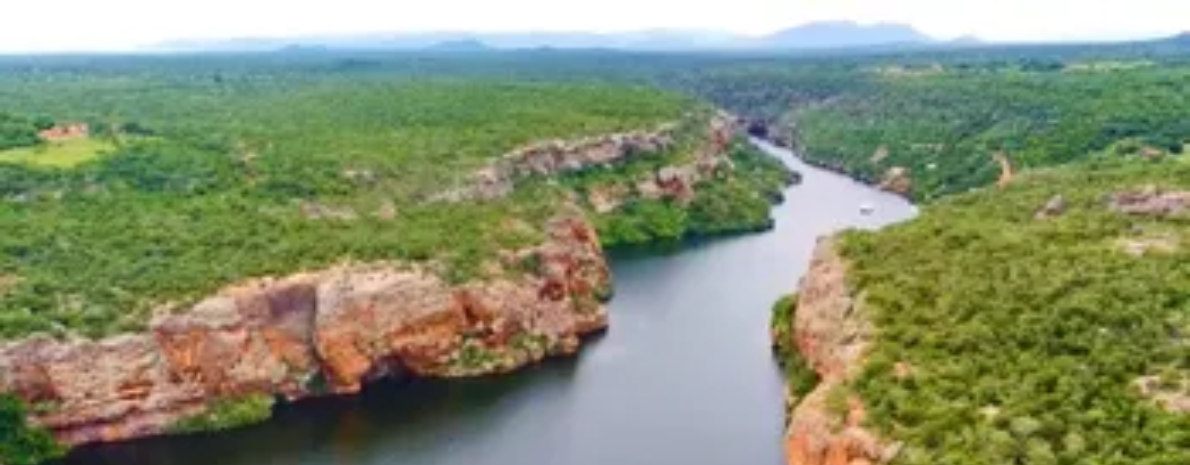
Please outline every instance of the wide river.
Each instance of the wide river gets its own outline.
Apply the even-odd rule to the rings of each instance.
[[[768,325],[772,302],[793,290],[807,265],[817,237],[847,227],[873,228],[907,219],[917,211],[906,201],[797,161],[790,152],[761,143],[761,147],[803,174],[803,183],[788,190],[786,202],[775,209],[776,228],[768,233],[705,242],[674,253],[612,257],[617,293],[611,304],[611,332],[588,345],[578,358],[556,361],[506,377],[450,382],[418,381],[376,385],[358,397],[312,401],[281,407],[271,422],[242,430],[200,437],[158,439],[83,449],[64,462],[69,465],[769,465],[782,463],[783,385],[770,351]],[[874,206],[872,215],[862,215],[860,205]]]

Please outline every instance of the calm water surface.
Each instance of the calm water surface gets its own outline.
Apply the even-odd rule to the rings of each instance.
[[[775,210],[776,229],[767,233],[700,244],[666,256],[613,256],[617,295],[611,304],[612,328],[607,335],[591,343],[577,359],[556,361],[511,376],[481,380],[445,382],[419,381],[376,385],[359,397],[313,401],[280,408],[273,421],[251,428],[212,436],[158,439],[86,449],[73,454],[65,465],[773,465],[781,464],[782,384],[768,345],[769,306],[780,296],[793,290],[805,269],[816,237],[846,227],[874,228],[911,217],[916,210],[905,201],[797,161],[787,151],[760,144],[804,175],[803,183],[787,191],[787,201]],[[861,215],[858,208],[866,203],[877,208],[872,216]]]

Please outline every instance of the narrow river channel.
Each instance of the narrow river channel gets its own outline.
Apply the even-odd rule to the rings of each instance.
[[[420,381],[377,385],[358,397],[321,400],[282,407],[271,422],[242,430],[201,437],[155,439],[79,450],[62,465],[775,465],[782,463],[783,386],[770,352],[768,329],[770,306],[778,297],[795,289],[817,237],[845,227],[873,228],[910,218],[917,210],[906,201],[795,160],[790,152],[760,142],[761,147],[803,174],[803,183],[788,190],[786,202],[775,209],[776,228],[768,233],[704,242],[667,255],[613,256],[617,295],[611,304],[612,328],[607,335],[591,343],[576,360],[559,360],[509,376],[479,380],[442,382]],[[871,215],[860,213],[861,204],[875,208]]]

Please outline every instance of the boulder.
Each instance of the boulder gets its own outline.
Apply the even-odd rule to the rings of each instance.
[[[1184,215],[1190,205],[1190,191],[1178,191],[1164,192],[1152,185],[1139,190],[1114,193],[1109,200],[1109,207],[1114,211],[1125,214],[1132,215],[1167,217]]]
[[[1058,217],[1064,214],[1067,208],[1065,198],[1060,195],[1055,195],[1054,197],[1050,198],[1042,208],[1035,214],[1035,218],[1039,220],[1044,220]]]
[[[887,170],[878,186],[878,188],[886,191],[904,196],[912,194],[913,184],[909,169],[904,167],[897,166],[892,167]]]

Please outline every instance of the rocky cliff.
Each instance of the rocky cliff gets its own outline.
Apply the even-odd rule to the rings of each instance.
[[[546,240],[534,248],[508,252],[503,259],[506,278],[453,285],[426,266],[408,263],[345,264],[331,269],[239,284],[189,307],[156,317],[148,332],[100,340],[61,340],[39,337],[0,346],[0,392],[13,392],[31,406],[31,423],[48,429],[65,445],[122,440],[168,433],[181,423],[203,415],[228,402],[264,396],[295,400],[314,396],[353,393],[369,380],[394,375],[461,377],[510,371],[553,354],[574,353],[583,335],[604,329],[608,319],[602,302],[610,292],[610,274],[595,232],[578,211],[567,210],[545,224]]]
[[[837,252],[834,238],[819,241],[809,271],[802,281],[791,328],[774,333],[791,335],[793,341],[775,341],[779,344],[793,344],[803,360],[818,376],[819,382],[806,396],[789,400],[795,405],[790,414],[786,442],[787,463],[791,465],[862,465],[887,463],[897,456],[898,447],[883,440],[865,427],[865,409],[863,400],[852,393],[848,386],[862,371],[866,353],[872,344],[874,329],[866,319],[862,307],[862,299],[851,295],[846,284],[846,264]]]
[[[650,131],[635,131],[574,140],[554,140],[530,145],[510,152],[472,175],[462,187],[442,193],[432,200],[441,201],[490,200],[510,195],[519,180],[535,177],[548,177],[580,172],[594,168],[619,165],[645,157],[658,157],[681,144],[679,133],[685,124],[699,126],[688,162],[660,167],[634,181],[633,185],[605,189],[591,196],[590,202],[601,212],[613,211],[633,190],[643,199],[672,198],[687,203],[693,196],[693,185],[730,163],[726,149],[740,129],[734,117],[724,113],[715,113],[708,117],[692,116],[681,122],[666,123]]]

